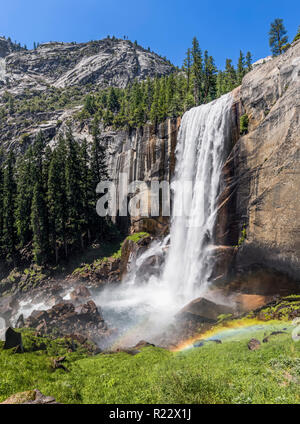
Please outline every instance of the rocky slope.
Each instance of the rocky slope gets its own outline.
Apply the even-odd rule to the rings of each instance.
[[[300,205],[298,192],[300,185],[299,163],[300,145],[300,42],[296,42],[284,55],[273,59],[257,67],[244,77],[240,90],[234,93],[236,100],[235,106],[239,115],[246,114],[249,120],[248,133],[239,138],[229,156],[224,169],[224,175],[227,182],[225,204],[221,211],[219,220],[225,230],[219,240],[221,244],[234,244],[238,246],[229,257],[231,269],[231,288],[243,289],[249,292],[269,293],[277,293],[284,289],[292,291],[299,289],[300,263],[300,247],[299,224]]]
[[[174,69],[170,63],[156,54],[146,50],[130,41],[117,39],[107,39],[80,44],[52,42],[40,45],[36,50],[24,51],[9,54],[10,50],[7,41],[1,38],[0,51],[3,58],[0,67],[0,82],[2,86],[2,91],[9,88],[13,94],[20,94],[26,89],[34,89],[45,90],[49,85],[58,88],[62,88],[91,83],[104,88],[109,85],[124,88],[134,79],[142,80],[151,77],[165,75]]]

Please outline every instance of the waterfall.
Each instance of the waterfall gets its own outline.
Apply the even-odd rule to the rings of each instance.
[[[217,208],[217,202],[221,172],[224,161],[224,152],[230,133],[230,110],[232,103],[232,97],[230,93],[208,104],[191,109],[183,117],[178,139],[176,155],[175,185],[173,214],[170,233],[171,245],[162,279],[168,282],[171,291],[182,298],[187,302],[197,296],[206,289],[212,266],[211,256],[208,251],[212,245]],[[183,205],[185,216],[177,216]]]
[[[177,312],[190,301],[204,293],[207,287],[213,267],[212,256],[209,251],[213,246],[220,178],[225,156],[225,148],[230,135],[230,111],[232,103],[231,93],[208,104],[193,108],[183,116],[176,149],[176,166],[173,184],[174,192],[170,235],[161,242],[155,242],[138,260],[126,280],[119,287],[106,289],[97,297],[97,302],[102,307],[105,319],[114,326],[132,335],[130,341],[145,338],[149,340],[169,325]],[[159,273],[148,277],[140,277],[139,266],[151,255],[163,255],[170,239],[170,244],[165,263]],[[134,326],[135,331],[133,336],[132,330]]]

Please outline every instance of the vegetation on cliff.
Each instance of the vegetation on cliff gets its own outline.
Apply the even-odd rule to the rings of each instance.
[[[105,125],[112,125],[117,128],[128,126],[133,127],[143,126],[148,121],[157,124],[169,117],[179,116],[192,107],[211,101],[230,91],[241,84],[242,79],[247,72],[251,70],[252,57],[249,51],[245,57],[241,51],[236,69],[232,64],[232,60],[226,58],[225,71],[218,70],[213,57],[209,55],[207,49],[203,53],[196,38],[194,38],[192,45],[188,50],[182,68],[176,72],[169,75],[141,82],[135,81],[125,89],[116,88],[112,87],[87,95],[84,102],[84,107],[77,117],[82,120],[93,117],[104,122]]]

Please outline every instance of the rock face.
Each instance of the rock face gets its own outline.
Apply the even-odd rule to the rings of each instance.
[[[78,334],[94,341],[96,341],[106,336],[108,330],[105,322],[95,303],[91,299],[86,303],[75,307],[72,303],[65,302],[57,304],[47,311],[35,311],[26,319],[25,324],[26,327],[35,328],[41,335],[50,334],[54,334],[60,336]]]
[[[169,62],[156,54],[142,48],[129,41],[117,39],[107,39],[80,44],[53,42],[40,45],[37,49],[28,51],[24,50],[10,54],[8,43],[0,40],[0,57],[5,57],[0,78],[4,82],[10,87],[15,94],[19,94],[25,89],[33,88],[43,90],[49,85],[61,88],[77,85],[84,85],[90,83],[103,87],[110,85],[122,88],[126,87],[133,79],[143,80],[149,77],[161,76],[170,73],[174,68]]]
[[[222,238],[220,244],[234,244],[238,246],[232,267],[232,274],[235,290],[243,289],[250,294],[273,295],[300,290],[299,278],[300,274],[300,235],[299,231],[300,203],[298,193],[300,185],[299,163],[300,155],[300,122],[299,118],[300,106],[300,42],[296,42],[286,53],[257,67],[244,78],[236,99],[240,114],[247,114],[249,119],[248,133],[238,139],[224,167],[224,179],[227,179],[227,200],[230,204],[230,212],[225,213],[227,235]],[[224,216],[218,220],[223,221]]]
[[[198,298],[191,302],[186,306],[178,313],[178,317],[186,319],[186,318],[195,319],[200,321],[209,322],[213,322],[217,321],[219,316],[225,314],[231,314],[235,311],[227,305],[217,304],[205,298]]]
[[[178,132],[180,124],[180,118],[176,119],[168,119],[157,127],[149,124],[137,130],[106,133],[102,134],[102,141],[106,144],[108,153],[108,166],[110,174],[118,189],[120,174],[126,174],[128,178],[128,185],[133,181],[142,181],[146,183],[149,190],[152,181],[162,182],[163,181],[170,182],[175,168],[175,150]],[[149,217],[144,219],[140,216],[128,218],[118,218],[118,222],[125,228],[131,227],[133,231],[144,231],[154,234],[164,234],[167,230],[169,222],[169,217],[151,217],[149,209]],[[117,209],[121,206],[117,198]],[[146,189],[144,193],[147,198],[148,194]]]

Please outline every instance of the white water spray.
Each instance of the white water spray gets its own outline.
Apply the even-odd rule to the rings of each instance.
[[[142,322],[143,324],[134,334],[135,339],[146,338],[150,340],[171,322],[175,313],[187,303],[202,294],[207,288],[213,265],[209,251],[212,245],[215,225],[221,173],[224,161],[226,144],[230,134],[230,111],[232,103],[231,93],[208,104],[194,108],[186,113],[183,118],[177,144],[173,212],[170,235],[170,245],[165,264],[159,275],[144,279],[138,273],[140,264],[151,255],[162,254],[168,240],[152,245],[138,260],[134,269],[120,287],[113,289],[106,289],[98,297],[97,301],[102,307],[106,320],[117,327],[126,330]],[[178,186],[186,188],[184,190],[176,190]],[[184,215],[180,214],[183,207]]]
[[[173,215],[171,226],[171,245],[164,272],[163,279],[168,283],[171,293],[181,297],[186,302],[192,300],[206,290],[213,265],[210,258],[209,250],[213,243],[213,236],[217,212],[217,204],[221,172],[224,161],[224,153],[227,141],[230,134],[230,109],[233,101],[230,93],[213,102],[194,108],[184,115],[182,122],[177,145]],[[186,187],[187,191],[182,194],[180,190],[176,191],[176,182],[180,182],[180,187]],[[183,203],[185,211],[185,216],[176,216]],[[186,185],[185,182],[192,182]]]

